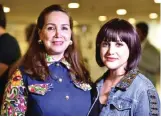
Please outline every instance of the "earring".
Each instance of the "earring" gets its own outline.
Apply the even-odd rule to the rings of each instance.
[[[39,39],[38,42],[40,44],[44,43],[42,41],[42,40]]]
[[[71,39],[69,45],[72,45],[73,43],[73,41]]]

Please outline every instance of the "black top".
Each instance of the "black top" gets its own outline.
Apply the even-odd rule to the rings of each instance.
[[[9,65],[13,64],[14,62],[18,60],[21,55],[19,46],[17,40],[12,36],[7,33],[6,33],[0,36],[0,63],[3,63]]]
[[[90,114],[90,116],[99,116],[100,113],[103,107],[107,105],[105,104],[101,104],[99,100],[100,99],[97,99],[94,106],[91,111]]]
[[[7,33],[6,33],[0,36],[0,63],[3,63],[9,66],[9,67],[19,59],[21,55],[19,46],[17,40],[12,36]],[[1,76],[0,77],[0,104],[1,106],[1,102],[5,86],[5,85],[7,82],[8,74],[8,70]]]

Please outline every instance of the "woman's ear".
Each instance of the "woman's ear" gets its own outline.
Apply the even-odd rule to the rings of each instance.
[[[72,45],[73,43],[72,39],[71,41],[70,39],[69,45]]]
[[[42,34],[41,32],[43,31],[40,29],[38,29],[38,34],[41,40]]]
[[[39,29],[38,30],[39,39],[42,40],[43,36],[42,31],[43,30]]]
[[[38,33],[40,36],[41,30],[41,29],[38,29]]]

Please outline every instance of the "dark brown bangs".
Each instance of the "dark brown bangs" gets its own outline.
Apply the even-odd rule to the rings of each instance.
[[[118,41],[118,37],[117,39],[118,35],[117,31],[115,31],[111,29],[110,29],[106,31],[104,35],[106,36],[103,38],[103,41],[109,42],[113,41],[111,42],[117,42]]]

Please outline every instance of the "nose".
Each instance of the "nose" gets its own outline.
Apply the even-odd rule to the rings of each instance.
[[[59,38],[61,33],[61,31],[57,28],[55,31],[55,35],[54,36],[55,38]]]
[[[115,49],[116,48],[112,45],[110,45],[108,49],[108,54],[112,55],[113,53],[114,55]]]

